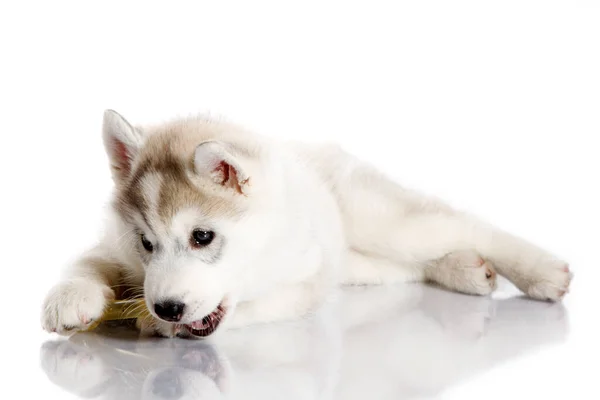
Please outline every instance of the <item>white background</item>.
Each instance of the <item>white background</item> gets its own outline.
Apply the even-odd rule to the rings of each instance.
[[[103,109],[114,108],[134,123],[145,123],[195,112],[212,112],[266,134],[312,140],[336,140],[405,184],[434,194],[548,248],[571,262],[576,274],[571,294],[566,300],[572,332],[565,346],[495,369],[464,385],[449,388],[444,398],[563,398],[573,391],[584,391],[572,398],[593,398],[590,391],[597,390],[598,336],[598,280],[600,144],[600,7],[595,1],[509,0],[500,2],[479,1],[243,2],[163,2],[162,7],[149,2],[3,2],[0,8],[0,124],[2,291],[2,375],[4,391],[19,387],[22,393],[43,394],[44,398],[68,398],[39,372],[38,347],[49,336],[40,330],[39,309],[44,294],[69,262],[96,239],[111,184],[99,130]]]

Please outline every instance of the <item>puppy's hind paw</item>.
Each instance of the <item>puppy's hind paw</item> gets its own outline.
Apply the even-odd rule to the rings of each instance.
[[[531,297],[539,300],[560,301],[569,291],[570,282],[573,278],[573,274],[568,264],[563,262],[557,262],[543,265],[537,268],[537,272],[534,276],[536,279],[526,283],[523,291]]]
[[[465,251],[457,251],[449,254],[441,259],[433,270],[432,280],[433,280],[450,289],[467,294],[482,295],[487,295],[493,292],[497,287],[497,274],[491,262],[483,259],[477,252],[467,250]]]

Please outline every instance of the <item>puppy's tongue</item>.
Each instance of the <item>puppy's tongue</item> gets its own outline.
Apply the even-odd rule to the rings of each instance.
[[[190,325],[193,329],[200,330],[209,328],[212,325],[213,321],[214,323],[212,314],[210,315],[205,317],[201,320],[195,321],[190,324]]]
[[[207,315],[200,320],[194,321],[187,325],[186,325],[192,334],[196,336],[204,337],[209,335],[213,333],[217,328],[226,312],[226,309],[220,303],[215,310],[208,315]]]

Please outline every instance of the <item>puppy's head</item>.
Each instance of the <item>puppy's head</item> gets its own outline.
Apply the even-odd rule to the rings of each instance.
[[[151,128],[134,127],[115,111],[106,111],[104,117],[103,136],[116,188],[114,207],[127,228],[125,234],[133,239],[132,255],[138,259],[144,270],[144,294],[148,308],[158,318],[173,323],[197,336],[208,336],[216,330],[220,323],[234,308],[250,264],[268,239],[268,225],[260,215],[269,201],[265,191],[267,181],[263,164],[265,158],[264,149],[253,145],[251,139],[235,143],[236,136],[227,131],[235,128],[201,120],[182,120]]]

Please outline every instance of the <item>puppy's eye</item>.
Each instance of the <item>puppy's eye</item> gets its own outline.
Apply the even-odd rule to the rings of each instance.
[[[147,240],[145,236],[142,233],[141,238],[141,242],[143,246],[146,251],[151,252],[153,251],[153,246],[151,242]]]
[[[205,231],[197,229],[193,231],[190,239],[190,243],[193,248],[199,248],[204,247],[208,245],[213,241],[215,234],[211,231]]]

